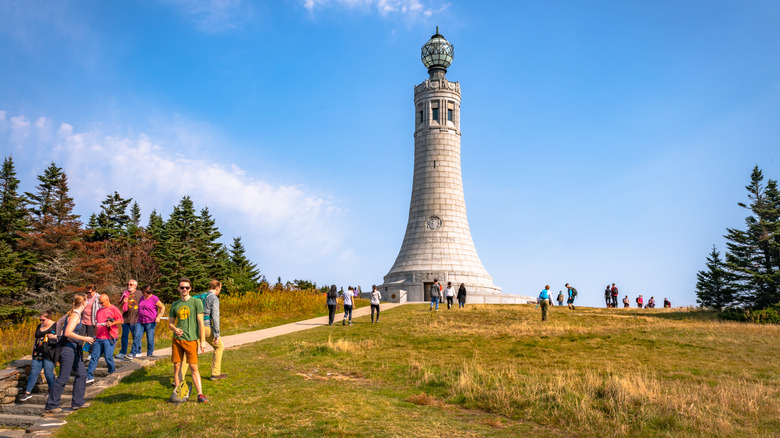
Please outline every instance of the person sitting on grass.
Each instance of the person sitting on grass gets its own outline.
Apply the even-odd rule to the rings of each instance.
[[[655,302],[654,297],[651,296],[651,297],[647,304],[647,308],[655,308]]]
[[[663,304],[664,308],[671,308],[671,302],[666,298],[664,298],[664,302]]]
[[[623,307],[625,308],[629,308],[630,306],[630,302],[627,294],[622,301],[623,303]]]
[[[172,304],[169,316],[169,327],[173,333],[172,352],[172,360],[174,368],[174,383],[177,389],[184,378],[180,373],[183,359],[185,356],[191,370],[193,382],[198,395],[198,403],[205,403],[209,402],[208,398],[203,394],[200,374],[198,368],[198,346],[201,353],[205,353],[205,331],[203,315],[203,305],[201,300],[190,297],[191,281],[184,277],[179,280],[178,287],[181,298]]]
[[[109,297],[105,294],[101,294],[98,299],[101,307],[96,311],[96,340],[93,346],[93,350],[87,371],[87,378],[86,383],[90,384],[94,382],[94,373],[101,355],[105,358],[109,374],[112,374],[116,369],[113,356],[115,345],[119,332],[118,326],[123,323],[122,315],[118,308],[110,304]]]

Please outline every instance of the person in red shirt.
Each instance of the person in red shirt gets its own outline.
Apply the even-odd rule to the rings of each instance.
[[[96,313],[96,338],[87,372],[87,384],[94,383],[94,372],[97,366],[98,360],[102,355],[105,359],[109,374],[113,373],[116,369],[113,356],[114,348],[119,331],[118,326],[123,323],[122,314],[120,310],[115,306],[111,305],[109,298],[106,294],[102,294],[99,298],[100,307]]]

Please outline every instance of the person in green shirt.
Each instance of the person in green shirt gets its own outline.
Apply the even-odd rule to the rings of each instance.
[[[169,328],[173,331],[172,354],[172,360],[174,367],[174,383],[177,388],[184,376],[180,376],[182,361],[185,356],[191,370],[194,385],[197,391],[199,403],[205,403],[209,401],[202,391],[201,379],[198,368],[198,347],[201,353],[205,353],[205,331],[203,314],[204,310],[201,300],[190,297],[191,283],[188,278],[180,278],[178,288],[181,298],[172,304],[169,316]]]

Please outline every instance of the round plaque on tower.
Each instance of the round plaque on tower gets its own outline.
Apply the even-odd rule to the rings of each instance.
[[[426,222],[426,226],[428,229],[435,230],[441,227],[442,225],[442,221],[439,217],[435,216],[432,216],[428,218]]]

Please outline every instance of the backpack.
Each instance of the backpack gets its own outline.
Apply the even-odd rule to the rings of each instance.
[[[578,294],[577,290],[573,287],[571,288],[572,290],[572,297],[577,297],[578,295]]]
[[[204,310],[204,321],[209,320],[210,320],[210,316],[209,316],[205,314],[206,300],[209,294],[208,292],[204,292],[193,296],[193,298],[195,298],[199,299],[202,303]]]

